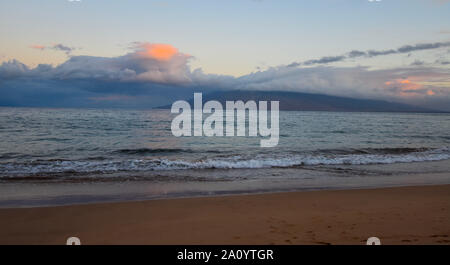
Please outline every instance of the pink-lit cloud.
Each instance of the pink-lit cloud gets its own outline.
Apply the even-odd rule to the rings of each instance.
[[[448,94],[450,90],[450,84],[447,74],[441,75],[434,73],[425,73],[425,74],[413,76],[409,76],[406,78],[397,79],[386,81],[384,84],[387,90],[395,91],[396,95],[403,97],[413,97],[432,96],[436,96]]]
[[[46,47],[42,45],[34,44],[36,45],[31,45],[30,48],[41,50],[44,50]]]

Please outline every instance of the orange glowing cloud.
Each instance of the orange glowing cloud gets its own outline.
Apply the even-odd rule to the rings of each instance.
[[[177,49],[171,45],[167,44],[147,44],[149,43],[140,45],[141,50],[142,49],[139,53],[140,56],[153,58],[154,59],[162,61],[167,61],[171,59],[172,57],[178,53],[178,49]]]

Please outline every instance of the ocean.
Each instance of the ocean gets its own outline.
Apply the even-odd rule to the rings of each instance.
[[[260,147],[261,137],[173,137],[170,127],[173,116],[169,110],[126,110],[16,108],[0,108],[0,207],[21,207],[166,198],[299,190],[384,187],[388,186],[450,184],[450,114],[426,113],[297,112],[293,111],[280,112],[280,136],[278,146],[270,148]]]

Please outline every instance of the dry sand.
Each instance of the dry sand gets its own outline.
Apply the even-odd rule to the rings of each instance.
[[[0,244],[65,244],[67,238],[71,236],[80,237],[82,244],[364,244],[370,236],[380,237],[382,244],[450,244],[450,185],[406,187],[354,190],[296,192],[231,196],[154,200],[150,201],[96,204],[38,208],[8,209],[0,209]]]

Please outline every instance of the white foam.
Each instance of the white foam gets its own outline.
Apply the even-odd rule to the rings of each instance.
[[[353,165],[384,164],[418,162],[427,161],[436,161],[450,159],[450,150],[447,148],[402,154],[374,154],[316,155],[307,154],[299,155],[260,155],[247,159],[240,156],[232,156],[223,158],[209,159],[197,161],[158,159],[139,159],[116,161],[47,161],[19,164],[21,163],[10,163],[0,164],[0,175],[15,174],[26,174],[47,173],[82,172],[86,173],[93,172],[102,172],[104,173],[122,171],[144,171],[198,169],[231,169],[283,167],[289,167],[301,165]]]

